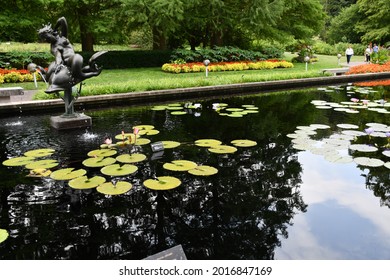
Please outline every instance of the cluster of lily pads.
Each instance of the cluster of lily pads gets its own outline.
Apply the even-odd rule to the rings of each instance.
[[[50,170],[60,165],[57,160],[48,158],[54,154],[55,150],[48,148],[32,150],[27,152],[22,156],[8,159],[2,163],[6,166],[23,166],[30,170],[29,176],[42,177],[49,177],[55,180],[64,181],[68,181],[68,185],[74,189],[87,189],[96,188],[98,192],[108,195],[119,195],[127,192],[132,188],[132,184],[126,181],[120,180],[124,177],[135,173],[138,169],[136,164],[147,159],[146,155],[138,152],[130,153],[131,149],[124,149],[133,146],[142,146],[151,143],[150,139],[143,137],[146,136],[155,135],[160,132],[151,125],[139,125],[133,127],[133,131],[129,133],[122,132],[114,137],[115,140],[108,138],[98,148],[87,153],[88,158],[81,162],[87,168],[98,169],[105,177],[99,175],[88,178],[86,169],[76,169],[71,167],[58,169],[54,171]],[[251,147],[258,144],[254,141],[243,139],[239,139],[231,141],[231,145],[223,145],[221,141],[213,139],[201,139],[195,141],[195,145],[202,147],[207,147],[210,152],[220,154],[225,154],[237,152],[237,147]],[[201,165],[191,161],[182,159],[163,164],[164,169],[172,171],[185,171],[196,176],[210,176],[218,173],[218,169],[211,166]],[[178,187],[181,183],[180,179],[170,176],[163,176],[153,179],[148,179],[142,183],[146,187],[155,190],[168,190]],[[160,141],[164,149],[174,149],[182,144],[176,141]],[[112,177],[112,181],[107,182],[106,176]]]
[[[336,163],[347,163],[354,162],[360,166],[375,167],[385,166],[390,169],[390,161],[385,161],[379,158],[386,158],[390,157],[390,127],[386,125],[378,123],[367,123],[365,130],[359,130],[359,126],[352,124],[337,124],[338,132],[330,135],[329,137],[318,140],[313,139],[319,130],[332,128],[330,126],[322,124],[312,124],[308,126],[298,126],[294,133],[286,135],[292,139],[293,147],[298,150],[310,151],[314,154],[323,155],[326,160]],[[352,156],[359,151],[359,156]],[[362,144],[356,142],[369,142]],[[362,154],[367,156],[360,156]]]
[[[390,103],[388,103],[383,99],[370,100],[369,98],[372,93],[376,93],[377,91],[370,88],[364,87],[364,88],[348,86],[346,89],[347,91],[347,95],[353,95],[357,94],[366,98],[359,98],[354,97],[350,98],[350,101],[336,102],[330,102],[323,100],[313,100],[311,103],[319,109],[332,109],[336,111],[340,111],[353,114],[356,114],[360,112],[360,110],[367,110],[385,114],[390,113],[387,108],[390,108]],[[343,90],[343,88],[337,87],[329,87],[327,88],[318,88],[318,90],[326,92],[334,92],[334,90]]]
[[[250,114],[259,113],[258,109],[255,105],[249,104],[242,105],[241,107],[231,107],[226,103],[212,103],[212,109],[217,112],[220,116],[237,117],[242,117],[246,115]],[[183,115],[190,114],[199,115],[202,109],[202,105],[199,103],[186,103],[183,105],[179,103],[174,103],[166,105],[161,105],[153,106],[150,110],[157,111],[169,111],[173,115]]]

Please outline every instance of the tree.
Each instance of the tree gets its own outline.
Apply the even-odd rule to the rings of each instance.
[[[390,13],[388,12],[390,9],[390,1],[386,0],[378,0],[373,3],[372,1],[364,0],[358,0],[357,3],[359,10],[359,12],[365,16],[356,23],[356,31],[363,33],[361,38],[363,42],[367,43],[371,42],[375,42],[379,44],[385,44],[390,42],[390,30],[389,26],[390,22]]]
[[[45,12],[45,5],[47,1],[41,0],[31,0],[29,1],[17,0],[11,1],[2,1],[0,13],[0,41],[9,41],[28,42],[35,41],[37,37],[37,33],[36,31],[41,25],[43,23],[48,20],[47,14]]]
[[[356,31],[356,23],[363,19],[364,15],[359,12],[358,5],[355,4],[341,10],[340,14],[332,19],[328,32],[328,39],[330,43],[344,42],[353,43],[361,43],[361,37],[363,33]]]

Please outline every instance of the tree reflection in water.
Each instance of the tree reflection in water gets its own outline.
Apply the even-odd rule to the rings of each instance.
[[[105,196],[93,190],[83,191],[70,189],[66,183],[43,179],[26,178],[21,169],[0,168],[4,186],[0,188],[0,226],[6,226],[10,233],[10,238],[0,245],[0,259],[141,259],[179,244],[183,246],[188,259],[273,259],[275,247],[280,246],[280,238],[288,238],[287,227],[297,212],[306,211],[306,206],[299,192],[301,168],[290,141],[285,135],[303,119],[311,118],[310,98],[299,93],[247,99],[263,109],[258,113],[239,120],[226,121],[226,118],[216,117],[212,110],[202,112],[202,117],[175,117],[168,114],[130,108],[88,113],[95,119],[93,130],[102,140],[107,134],[114,135],[123,128],[123,124],[136,123],[152,123],[158,128],[163,128],[159,140],[177,140],[188,143],[205,136],[226,142],[244,137],[257,141],[257,147],[241,149],[233,155],[213,155],[203,148],[187,145],[171,151],[166,150],[163,158],[141,162],[137,174],[126,178],[133,184],[133,189],[124,195],[111,197]],[[23,152],[20,148],[25,141],[29,141],[29,149],[50,146],[55,146],[62,165],[79,168],[88,151],[96,148],[98,143],[81,143],[77,135],[83,132],[63,133],[42,128],[45,124],[44,117],[25,118],[22,132],[4,128],[0,128],[2,162],[9,155],[15,156]],[[218,174],[208,177],[199,177],[162,169],[162,163],[184,158],[219,168]],[[141,186],[144,180],[162,174],[175,175],[183,181],[179,188],[168,191],[153,191]],[[149,147],[142,147],[143,151],[151,158]],[[279,108],[278,115],[268,108]],[[291,100],[295,100],[293,107],[286,104]],[[245,102],[240,99],[231,102]]]

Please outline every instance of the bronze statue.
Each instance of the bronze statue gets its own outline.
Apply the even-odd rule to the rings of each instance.
[[[40,39],[50,43],[50,49],[55,59],[49,66],[47,71],[38,65],[37,67],[49,85],[45,93],[57,93],[64,90],[64,97],[62,98],[65,102],[66,110],[65,115],[73,115],[73,106],[74,100],[72,94],[72,88],[79,83],[86,79],[97,76],[101,73],[102,69],[96,65],[95,60],[107,51],[101,51],[94,54],[89,60],[88,65],[83,66],[83,57],[79,54],[75,53],[73,47],[67,37],[68,35],[68,27],[66,18],[62,17],[57,20],[56,24],[53,29],[50,24],[43,26],[38,32]],[[81,83],[80,85],[80,92],[81,90]]]
[[[51,53],[55,56],[55,61],[51,63],[47,71],[43,70],[46,79],[49,83],[49,88],[45,91],[48,93],[63,91],[70,87],[70,88],[88,78],[99,75],[102,69],[97,67],[94,61],[95,59],[106,52],[106,51],[99,52],[92,56],[88,66],[83,67],[83,57],[79,54],[75,53],[73,47],[67,38],[68,32],[67,20],[63,17],[62,17],[58,19],[54,29],[51,28],[51,24],[47,25],[40,29],[38,33],[40,38],[41,39],[51,44]]]

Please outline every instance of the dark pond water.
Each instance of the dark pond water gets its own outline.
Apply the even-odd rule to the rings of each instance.
[[[1,119],[0,136],[0,162],[33,149],[52,148],[57,151],[50,157],[59,160],[60,167],[84,168],[81,162],[87,158],[87,152],[98,149],[107,136],[113,137],[122,131],[131,132],[134,125],[153,125],[159,134],[142,137],[153,141],[178,141],[182,145],[173,149],[165,149],[163,155],[153,154],[150,145],[134,146],[131,151],[145,153],[147,160],[137,164],[138,172],[120,179],[130,182],[134,186],[129,192],[118,196],[106,196],[93,189],[80,191],[70,188],[66,182],[45,178],[30,178],[26,168],[0,166],[0,228],[8,230],[9,236],[0,246],[0,259],[141,259],[176,245],[182,245],[188,259],[390,259],[389,169],[385,166],[387,137],[383,135],[390,123],[388,114],[367,109],[356,109],[359,113],[334,110],[352,97],[378,102],[389,94],[388,88],[380,88],[367,92],[358,92],[349,86],[324,90],[315,89],[196,101],[203,107],[185,115],[173,115],[170,110],[152,111],[154,105],[125,108],[115,108],[85,112],[93,118],[93,128],[72,131],[56,131],[50,127],[49,116],[21,116]],[[234,139],[248,139],[258,142],[254,147],[238,147],[236,152],[231,154],[216,154],[193,144],[198,139],[216,139],[227,145]],[[163,169],[163,164],[179,158],[218,168],[218,174],[207,177]],[[157,176],[175,176],[183,182],[178,188],[167,191],[154,191],[143,186],[143,181]],[[245,105],[256,106],[259,110],[240,117],[221,116],[212,108],[214,103],[227,103],[229,108],[241,108]],[[376,132],[382,129],[381,135],[350,135],[341,124],[352,124],[358,127],[350,130],[364,132],[368,124],[374,126]],[[383,163],[374,167],[355,163],[354,157],[366,158],[368,153],[373,166],[375,158]],[[378,147],[374,153],[349,148],[347,143]],[[334,140],[340,141],[338,146],[327,147],[325,152],[319,148]],[[102,175],[97,168],[86,168],[89,176]],[[335,162],[337,157],[330,151],[337,152],[344,163]],[[329,126],[309,129],[312,124]],[[303,143],[313,145],[309,150]]]

